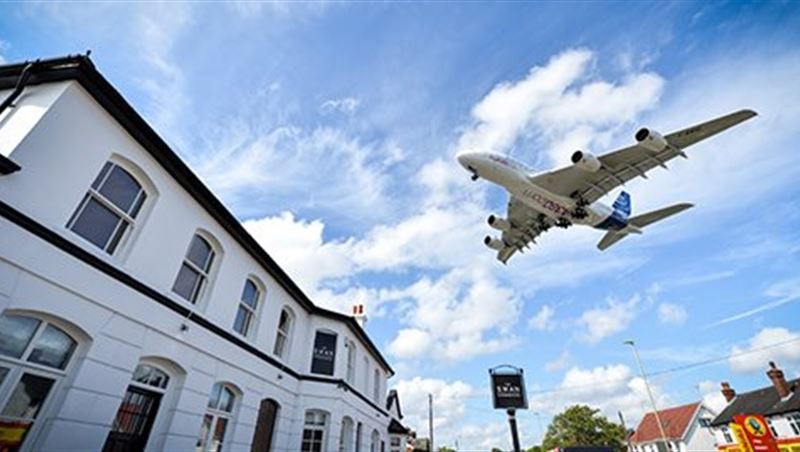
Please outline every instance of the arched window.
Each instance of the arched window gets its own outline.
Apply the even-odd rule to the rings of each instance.
[[[15,451],[20,447],[31,430],[57,382],[64,377],[66,369],[78,345],[76,340],[62,329],[46,321],[24,315],[2,314],[0,318],[0,424],[13,424],[22,430],[17,443],[8,445],[8,450]]]
[[[196,303],[202,294],[209,281],[211,269],[215,258],[215,251],[210,242],[196,233],[191,241],[184,260],[177,276],[172,290],[179,295],[192,303]]]
[[[347,360],[346,377],[346,381],[355,387],[356,365],[356,347],[355,343],[351,340],[346,340],[347,354]]]
[[[352,452],[354,445],[354,424],[353,420],[349,417],[346,416],[342,418],[341,431],[339,439],[339,452]]]
[[[301,452],[322,452],[327,450],[325,444],[329,419],[329,414],[325,411],[312,409],[305,412],[304,427],[301,448]]]
[[[252,278],[248,278],[245,283],[236,316],[234,322],[234,330],[244,336],[249,336],[254,328],[255,321],[259,307],[261,296],[261,290],[256,282]]]
[[[279,320],[274,347],[274,354],[279,357],[285,359],[288,355],[288,351],[290,343],[292,328],[293,326],[294,316],[291,310],[287,307],[282,309]]]
[[[142,363],[137,366],[132,376],[132,380],[120,405],[103,449],[106,452],[137,450],[144,450],[157,416],[162,399],[170,382],[170,377],[166,372],[154,366]]]
[[[358,422],[356,427],[355,446],[355,452],[361,452],[362,436],[362,434],[363,426],[361,422]]]
[[[377,404],[380,400],[381,383],[380,376],[380,371],[376,368],[373,375],[373,399]]]
[[[119,165],[110,161],[105,164],[68,222],[67,227],[78,235],[112,255],[121,242],[135,225],[138,216],[147,197],[147,194],[137,179]]]
[[[228,426],[232,421],[234,408],[238,391],[229,384],[221,383],[216,383],[213,387],[196,445],[196,452],[217,452],[221,450],[222,446]]]
[[[378,431],[377,430],[373,430],[371,436],[370,448],[370,452],[380,452],[380,435]]]

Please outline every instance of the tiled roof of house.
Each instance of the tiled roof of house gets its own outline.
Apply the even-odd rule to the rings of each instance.
[[[792,411],[800,411],[800,378],[787,381],[788,387],[793,391],[786,399],[781,400],[773,384],[756,390],[737,395],[712,422],[712,426],[724,425],[730,423],[735,415],[742,414],[760,414],[768,416],[780,414]]]
[[[676,440],[682,439],[688,427],[692,421],[700,403],[698,402],[657,411],[662,423],[667,439]],[[661,439],[661,434],[656,421],[656,418],[653,412],[649,412],[644,416],[630,440],[632,444],[639,444],[654,441]]]

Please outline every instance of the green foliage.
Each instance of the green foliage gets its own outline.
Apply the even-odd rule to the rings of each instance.
[[[440,446],[437,450],[437,452],[456,452],[456,450],[446,446]]]
[[[621,425],[611,422],[600,414],[600,410],[594,409],[584,405],[575,405],[569,407],[563,412],[554,417],[546,432],[541,448],[546,451],[559,447],[582,446],[603,446],[612,447],[618,451],[623,451],[625,442],[625,430]]]
[[[499,448],[493,447],[491,450],[491,452],[504,452]]]
[[[538,445],[534,445],[527,449],[526,450],[525,452],[543,452],[543,451],[542,447]]]

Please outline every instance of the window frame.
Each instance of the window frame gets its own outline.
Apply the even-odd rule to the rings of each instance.
[[[380,369],[376,367],[373,373],[373,399],[376,403],[380,403],[381,382]]]
[[[121,257],[127,254],[128,249],[133,237],[137,235],[145,221],[152,204],[157,197],[158,193],[151,181],[135,164],[118,155],[113,155],[105,160],[74,209],[64,227],[71,234],[90,245],[92,250],[99,251],[103,256]],[[79,220],[90,200],[94,200],[118,218],[116,225],[103,246],[96,244],[73,229],[74,225]],[[139,190],[127,212],[122,209],[100,192],[116,166],[123,171],[138,184]],[[110,251],[108,249],[114,241],[122,224],[127,224],[125,230],[121,233]],[[135,209],[135,216],[130,215]],[[106,166],[110,167],[106,172]]]
[[[794,412],[787,414],[786,418],[789,425],[795,436],[800,436],[800,411]]]
[[[357,353],[357,349],[354,341],[350,339],[346,339],[345,344],[347,348],[346,361],[346,380],[351,386],[355,387],[356,383],[356,371]]]
[[[184,254],[174,278],[170,292],[183,302],[187,303],[198,308],[203,306],[211,291],[216,273],[222,260],[223,252],[219,242],[208,233],[203,230],[199,229],[193,233],[185,250]],[[193,297],[186,298],[174,289],[184,265],[188,266],[190,270],[196,272],[199,276],[199,285],[196,279],[192,291]],[[189,259],[189,256],[195,237],[205,242],[210,249],[210,256],[207,271],[201,268]]]
[[[232,328],[234,332],[245,338],[251,339],[255,337],[257,333],[260,314],[264,299],[266,298],[266,291],[264,286],[259,279],[252,275],[245,278],[245,281],[234,318]],[[256,290],[256,294],[254,302],[255,307],[249,306],[244,300],[245,289],[248,283],[252,283]],[[238,331],[236,327],[238,317],[240,309],[245,309],[250,318],[245,323],[245,331]]]
[[[326,446],[329,439],[329,430],[331,422],[331,416],[330,412],[321,409],[313,408],[304,411],[303,421],[303,427],[300,439],[301,440],[300,449],[301,452],[314,452],[313,446],[315,442],[313,439],[308,449],[305,449],[306,441],[304,437],[306,431],[322,431],[322,438],[319,444],[321,452],[325,452],[328,450]],[[315,415],[320,414],[324,416],[324,421],[323,425],[313,424],[308,424],[307,419],[309,414]]]
[[[52,382],[44,398],[35,415],[31,418],[19,418],[0,414],[1,418],[12,419],[19,419],[30,424],[19,447],[23,450],[35,442],[51,407],[62,397],[61,388],[74,366],[80,360],[76,358],[82,351],[82,346],[86,339],[82,334],[77,334],[73,329],[56,320],[43,316],[35,315],[25,312],[7,312],[0,312],[0,316],[13,316],[33,319],[39,322],[19,358],[7,355],[0,355],[0,367],[8,370],[0,384],[0,413],[5,409],[21,379],[26,375],[52,380]],[[64,334],[74,342],[63,369],[34,362],[28,361],[33,350],[37,348],[37,343],[48,326],[52,326]]]
[[[237,387],[230,383],[220,381],[213,384],[209,395],[209,399],[207,403],[201,419],[200,431],[198,432],[195,450],[200,450],[204,452],[216,452],[217,448],[212,448],[214,441],[214,434],[220,419],[226,419],[225,428],[221,440],[218,446],[221,450],[225,445],[229,443],[231,433],[234,427],[237,409],[240,403],[242,393]],[[232,393],[233,401],[230,412],[219,409],[219,400],[217,406],[209,406],[215,390],[219,385],[221,391],[228,389]],[[202,449],[199,443],[205,419],[208,415],[212,417],[211,422],[203,440]]]
[[[281,315],[278,316],[278,324],[276,328],[276,333],[273,348],[273,354],[283,361],[287,361],[290,353],[291,345],[291,341],[293,334],[294,326],[296,318],[292,309],[288,306],[284,306],[281,310]],[[288,327],[285,333],[280,327],[281,316],[284,312],[287,314],[288,322]],[[278,354],[278,338],[283,334],[284,339],[283,346]]]

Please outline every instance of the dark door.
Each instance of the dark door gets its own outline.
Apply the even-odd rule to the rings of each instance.
[[[144,450],[151,430],[157,414],[161,398],[161,394],[130,385],[121,404],[103,449],[104,452],[138,452]]]
[[[259,412],[255,431],[251,447],[251,452],[270,452],[277,418],[277,414],[280,406],[275,400],[269,399],[263,399],[260,404]]]

